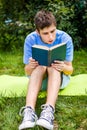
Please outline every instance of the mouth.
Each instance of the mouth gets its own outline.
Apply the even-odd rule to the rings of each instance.
[[[54,42],[52,41],[54,40],[51,40],[47,42],[51,43]]]

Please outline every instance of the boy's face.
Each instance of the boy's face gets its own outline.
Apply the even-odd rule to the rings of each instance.
[[[43,42],[47,44],[52,44],[54,41],[56,37],[56,27],[53,23],[51,26],[47,27],[44,28],[39,30],[38,33],[40,36]]]

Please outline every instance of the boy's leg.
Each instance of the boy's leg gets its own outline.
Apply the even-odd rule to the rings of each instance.
[[[37,116],[35,112],[35,106],[39,90],[40,90],[42,82],[43,77],[46,71],[46,67],[44,67],[38,66],[32,73],[30,78],[28,90],[26,100],[26,106],[21,109],[20,114],[24,115],[23,116],[23,120],[19,127],[19,130],[25,129],[27,128],[31,128],[35,126],[37,120]]]
[[[46,72],[46,67],[38,66],[32,73],[30,79],[28,87],[28,90],[26,100],[26,106],[31,106],[34,110],[35,108],[36,102],[38,94],[40,90],[43,78],[43,77]]]
[[[48,78],[47,93],[47,97],[46,104],[42,106],[43,111],[42,111],[39,119],[38,119],[36,124],[44,127],[48,129],[53,130],[53,121],[54,119],[55,105],[58,94],[59,88],[60,90],[61,80],[61,73],[54,69],[55,68],[49,67],[47,68]]]
[[[48,73],[48,80],[47,93],[47,99],[46,104],[50,104],[51,106],[55,107],[56,100],[58,95],[58,91],[59,91],[61,83],[61,73],[53,68],[52,67],[48,67],[47,71]]]

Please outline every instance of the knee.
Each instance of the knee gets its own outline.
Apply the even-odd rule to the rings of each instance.
[[[55,71],[55,69],[51,67],[48,67],[47,70],[48,73],[51,73]]]
[[[59,72],[59,74],[61,73],[52,67],[48,67],[47,70],[48,75],[52,74],[50,75],[54,74],[58,74]]]
[[[35,70],[40,74],[45,74],[46,72],[46,67],[44,66],[38,66],[38,68],[37,66]]]

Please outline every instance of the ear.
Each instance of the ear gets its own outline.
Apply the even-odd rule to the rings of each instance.
[[[36,29],[36,31],[38,34],[39,35],[40,35],[39,30]]]

